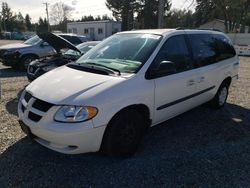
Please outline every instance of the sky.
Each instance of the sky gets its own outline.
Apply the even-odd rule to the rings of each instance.
[[[11,8],[14,12],[21,12],[23,15],[28,14],[32,17],[32,22],[37,22],[40,16],[41,17],[46,17],[45,6],[43,3],[48,2],[50,6],[56,3],[61,1],[66,4],[74,8],[73,15],[72,13],[72,18],[76,19],[80,19],[82,16],[87,15],[91,15],[95,16],[107,14],[108,16],[112,16],[112,14],[107,8],[105,4],[105,0],[7,0],[0,0],[0,2],[7,2]],[[192,1],[193,0],[172,0],[172,9],[175,8],[181,9],[189,7]]]

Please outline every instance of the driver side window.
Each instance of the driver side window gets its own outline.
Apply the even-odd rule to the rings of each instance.
[[[176,68],[176,73],[183,72],[191,69],[192,67],[192,61],[185,39],[186,38],[182,35],[177,35],[179,36],[174,36],[168,39],[162,47],[159,52],[154,61],[154,66],[155,68],[159,67],[160,63],[164,61],[168,61],[173,62]]]

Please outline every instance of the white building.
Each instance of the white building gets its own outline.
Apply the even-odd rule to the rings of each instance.
[[[102,40],[112,35],[113,34],[121,31],[121,22],[114,21],[108,20],[104,20],[102,21],[97,21],[79,22],[72,22],[67,24],[67,29],[68,33],[73,33],[81,35],[84,35],[88,37],[92,40]]]

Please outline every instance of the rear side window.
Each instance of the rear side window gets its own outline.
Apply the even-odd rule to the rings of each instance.
[[[219,61],[234,57],[236,54],[234,49],[232,45],[229,40],[225,36],[217,34],[218,35],[206,34],[191,34],[190,36],[189,34],[190,41],[192,48],[194,59],[197,65],[200,66],[204,66],[219,62]]]
[[[208,34],[191,34],[193,35],[189,35],[193,53],[194,59],[196,63],[200,66],[204,66],[212,64],[216,62],[216,58],[219,52],[216,42],[213,37],[212,35]]]
[[[182,35],[177,35],[179,36],[174,36],[168,39],[162,47],[159,52],[154,61],[154,67],[158,67],[162,61],[170,61],[174,63],[176,67],[176,71],[178,72],[182,72],[188,70],[192,68],[191,58],[185,39],[186,38]]]
[[[217,58],[219,61],[231,58],[235,56],[236,54],[236,53],[233,46],[230,41],[230,40],[225,37],[226,36],[221,35],[217,34],[219,35],[214,35],[214,37],[216,41],[219,51],[218,57]]]

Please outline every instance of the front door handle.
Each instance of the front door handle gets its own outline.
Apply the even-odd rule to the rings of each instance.
[[[190,80],[187,82],[187,86],[192,86],[196,83],[195,82],[194,80]]]

